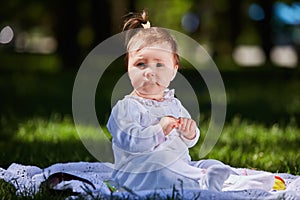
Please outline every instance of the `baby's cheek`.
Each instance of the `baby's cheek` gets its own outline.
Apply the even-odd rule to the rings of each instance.
[[[129,78],[131,81],[132,85],[136,85],[137,84],[143,80],[143,76],[142,73],[135,70],[131,70],[129,71],[128,72]]]
[[[170,83],[171,82],[173,77],[173,72],[174,74],[173,70],[172,70],[168,68],[164,68],[166,69],[162,70],[157,74],[159,74],[158,78],[159,76],[159,82],[166,87],[168,87]]]

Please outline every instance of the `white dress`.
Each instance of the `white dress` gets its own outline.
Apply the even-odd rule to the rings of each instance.
[[[164,101],[151,100],[136,96],[128,95],[118,102],[113,108],[107,126],[112,136],[112,144],[115,160],[115,168],[112,177],[118,184],[134,190],[141,190],[167,188],[171,188],[175,186],[180,188],[199,189],[199,185],[198,181],[204,176],[204,171],[194,166],[191,161],[188,148],[193,147],[198,141],[200,134],[199,128],[197,129],[195,138],[191,140],[185,138],[174,128],[169,135],[165,137],[159,122],[162,117],[167,116],[191,118],[188,112],[182,105],[178,99],[174,97],[174,90],[166,90],[164,94]]]

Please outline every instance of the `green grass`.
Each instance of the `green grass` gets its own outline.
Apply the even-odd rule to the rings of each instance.
[[[83,161],[91,161],[95,160],[88,152],[83,145],[77,133],[73,122],[69,116],[61,117],[58,115],[53,115],[49,118],[34,118],[19,122],[18,121],[17,127],[11,127],[12,124],[7,122],[3,119],[1,127],[3,127],[2,132],[4,139],[0,141],[0,148],[6,150],[1,152],[1,167],[7,167],[13,162],[39,166],[40,167],[46,167],[53,163],[60,162]]]
[[[231,122],[226,124],[224,128],[221,136],[216,145],[207,157],[220,160],[234,167],[240,167],[253,168],[273,172],[285,172],[295,174],[300,174],[300,165],[299,161],[300,157],[298,145],[300,141],[300,129],[292,119],[289,124],[281,127],[278,123],[271,126],[266,126],[262,124],[247,122],[249,121],[242,120],[238,117],[235,117]],[[191,153],[194,158],[198,159],[197,155],[200,143],[197,146],[193,148]],[[204,129],[204,133],[202,137],[202,141],[205,134],[205,125],[202,129]]]
[[[226,124],[218,141],[213,150],[209,153],[207,158],[214,158],[236,167],[242,167],[255,168],[275,172],[286,172],[295,174],[299,174],[299,161],[300,155],[298,152],[298,147],[300,140],[300,131],[295,122],[291,121],[288,125],[281,127],[278,123],[268,127],[262,124],[252,123],[242,120],[237,116],[231,122]],[[14,162],[45,167],[57,162],[88,161],[97,161],[86,149],[82,143],[70,116],[62,117],[57,114],[48,119],[40,118],[33,118],[19,123],[15,132],[2,119],[2,127],[6,127],[3,135],[5,139],[0,141],[0,148],[5,150],[1,152],[1,167],[7,167]],[[191,149],[191,154],[194,160],[202,159],[198,157],[199,150],[204,137],[208,123],[204,121],[201,126],[201,139],[196,147]],[[89,127],[78,127],[86,130],[90,134],[85,137],[93,138],[93,134],[97,134],[97,128]],[[104,126],[102,130],[106,130]]]
[[[289,124],[283,127],[277,124],[270,126],[266,126],[262,124],[251,123],[236,116],[232,121],[226,124],[222,133],[216,145],[207,157],[220,160],[232,166],[237,167],[255,168],[272,172],[285,172],[293,174],[300,174],[300,169],[298,146],[300,139],[300,129],[292,119]],[[18,123],[17,127],[11,127],[11,124],[2,119],[1,124],[4,139],[0,141],[1,157],[1,167],[5,168],[14,162],[21,163],[27,165],[34,165],[43,168],[55,163],[62,162],[87,161],[97,161],[86,149],[82,144],[72,120],[70,116],[62,116],[57,114],[47,118],[36,117]],[[15,198],[15,189],[4,181],[0,181],[0,198],[7,199]],[[202,135],[199,144],[192,148],[190,152],[194,160],[198,159],[199,149],[209,123],[203,122],[201,126]],[[89,130],[91,138],[97,132],[97,128],[87,127],[79,127]],[[44,199],[48,194],[44,193],[38,193],[33,199]]]

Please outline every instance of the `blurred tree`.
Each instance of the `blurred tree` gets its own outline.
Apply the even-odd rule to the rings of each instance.
[[[106,0],[99,1],[99,0],[82,1],[78,0],[70,1],[72,0],[65,0],[63,1],[58,1],[55,6],[55,31],[58,42],[58,54],[61,56],[64,66],[68,68],[78,68],[84,56],[93,48],[101,42],[109,37],[114,33],[120,32],[120,28],[122,17],[127,11],[134,8],[134,0],[120,1],[116,0],[112,1]],[[86,24],[90,24],[92,33],[91,43],[86,47],[80,46],[78,35],[83,26],[86,26]],[[83,12],[83,8],[78,7],[82,4],[88,8],[84,14]],[[81,40],[89,40],[87,35],[82,35]]]
[[[94,47],[113,34],[119,33],[122,28],[122,17],[130,11],[139,11],[146,9],[149,13],[151,22],[155,26],[160,26],[180,31],[185,32],[201,43],[209,46],[216,57],[224,57],[231,59],[231,53],[237,42],[245,43],[245,41],[254,45],[261,45],[268,60],[273,43],[273,6],[276,0],[264,1],[255,0],[247,1],[221,0],[164,0],[159,2],[150,0],[91,0],[87,1],[81,0],[45,0],[41,1],[35,0],[16,0],[8,2],[0,8],[1,25],[5,26],[10,23],[17,34],[21,32],[30,32],[31,29],[37,29],[55,37],[58,43],[57,52],[62,61],[64,67],[74,69],[78,68],[84,56]],[[191,12],[198,22],[197,29],[192,32],[185,31],[182,25],[183,17]],[[263,19],[256,21],[250,20],[248,16],[248,6],[254,3],[260,6],[264,13]],[[292,0],[286,0],[289,2],[295,2]]]
[[[257,22],[257,29],[261,38],[262,43],[262,47],[265,53],[266,59],[268,61],[270,61],[270,54],[273,44],[272,39],[273,41],[272,32],[272,15],[273,15],[272,11],[273,5],[275,1],[273,0],[269,0],[267,1],[258,1],[258,2],[262,7],[264,11],[264,18],[260,21]]]
[[[91,0],[87,2],[78,0],[65,0],[63,1],[58,1],[56,6],[55,25],[56,23],[55,29],[56,37],[58,41],[58,54],[61,56],[64,66],[68,68],[79,68],[79,66],[87,52],[89,51],[98,44],[111,35],[111,2],[107,0]],[[79,37],[79,33],[83,27],[90,25],[92,33],[91,35],[86,34],[81,36],[81,40],[91,40],[91,44],[87,43],[88,46],[80,46]],[[87,9],[80,8],[80,6],[87,7]]]
[[[208,0],[202,1],[193,0],[193,4],[192,8],[198,10],[195,12],[198,12],[200,17],[200,27],[197,34],[200,36],[201,43],[207,44],[211,49],[211,53],[214,58],[221,58],[226,57],[226,59],[231,58],[231,53],[236,41],[236,39],[239,34],[241,29],[240,19],[240,11],[239,11],[241,4],[240,2],[233,2],[233,0],[216,0],[212,1]]]
[[[230,35],[229,40],[232,45],[235,45],[236,43],[236,39],[237,39],[241,32],[241,19],[242,21],[241,14],[241,7],[242,9],[241,1],[229,0],[229,3],[230,7],[228,11],[229,16],[230,20],[230,25],[229,23],[230,29]]]
[[[110,24],[112,24],[111,28],[112,34],[116,34],[121,32],[123,27],[122,28],[124,17],[127,13],[137,11],[136,9],[135,0],[113,0],[115,1],[111,1],[111,14],[110,12],[112,23]]]
[[[77,39],[81,24],[80,23],[80,18],[78,8],[77,8],[79,0],[62,0],[64,1],[57,0],[54,5],[54,30],[56,39],[58,43],[58,47],[57,51],[60,56],[62,60],[63,66],[67,68],[79,68],[79,63],[81,59],[80,51],[80,47]]]
[[[93,29],[95,33],[95,36],[94,40],[93,45],[97,45],[105,39],[111,36],[111,8],[110,1],[108,0],[101,0],[103,1],[95,0],[91,0],[91,21]]]
[[[74,69],[78,68],[86,52],[99,43],[111,35],[111,2],[108,0],[104,0],[100,1],[96,0],[85,1],[81,0],[65,0],[61,1],[59,0],[51,1],[47,0],[41,1],[33,0],[29,0],[25,2],[20,0],[16,0],[14,1],[9,1],[6,6],[1,6],[0,9],[1,25],[12,24],[15,29],[17,35],[22,32],[30,32],[31,29],[45,30],[56,38],[58,46],[57,47],[57,53],[61,60],[64,67]],[[89,26],[90,35],[86,34],[79,34],[85,32],[81,30]],[[80,42],[80,40],[89,40],[86,42]]]

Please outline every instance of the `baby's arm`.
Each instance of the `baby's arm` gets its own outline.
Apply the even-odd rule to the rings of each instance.
[[[165,141],[165,136],[163,132],[162,128],[160,124],[155,124],[145,127],[140,124],[141,112],[136,104],[134,104],[131,102],[122,102],[118,102],[118,103],[112,110],[107,126],[109,130],[113,137],[113,144],[122,149],[129,152],[138,153],[142,153],[151,151],[157,146]]]

